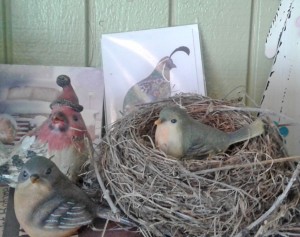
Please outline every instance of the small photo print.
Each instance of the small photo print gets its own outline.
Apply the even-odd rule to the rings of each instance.
[[[201,50],[199,36],[198,25],[181,26],[139,31],[120,33],[102,35],[101,44],[102,49],[103,69],[105,85],[105,107],[107,123],[108,125],[112,123],[122,116],[135,110],[139,104],[151,103],[162,100],[181,92],[190,93],[195,93],[206,95],[205,81],[202,63]]]
[[[56,82],[57,77],[61,75],[65,75],[70,78],[70,83],[74,91],[72,96],[79,98],[76,104],[83,107],[81,114],[92,140],[101,138],[102,119],[104,95],[104,83],[102,73],[100,70],[94,68],[76,67],[31,66],[27,65],[8,65],[4,64],[0,66],[0,123],[5,122],[12,126],[7,126],[6,141],[4,139],[0,142],[12,145],[17,142],[26,134],[31,130],[40,125],[46,120],[51,112],[50,104],[61,95],[62,89]]]

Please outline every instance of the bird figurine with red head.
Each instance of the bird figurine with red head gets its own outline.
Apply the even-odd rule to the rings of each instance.
[[[172,57],[175,53],[181,51],[189,55],[191,51],[186,46],[182,46],[177,48],[168,56],[162,58],[158,63],[154,69],[151,74],[144,79],[140,81],[129,89],[124,99],[123,104],[123,112],[126,114],[134,110],[135,106],[139,104],[148,103],[158,101],[164,98],[167,98],[171,96],[170,71],[177,66],[173,62]]]
[[[0,166],[0,182],[9,184],[11,186],[15,186],[19,172],[23,164],[33,155],[39,155],[48,157],[52,157],[52,160],[65,175],[72,181],[76,182],[82,166],[87,161],[88,155],[88,149],[85,140],[91,141],[85,124],[80,112],[84,109],[79,103],[78,98],[71,84],[70,78],[64,74],[57,77],[56,82],[58,86],[62,87],[62,91],[58,98],[51,103],[50,107],[52,110],[48,118],[38,127],[23,138],[18,145],[16,145],[11,154],[9,159],[4,163],[2,162]]]

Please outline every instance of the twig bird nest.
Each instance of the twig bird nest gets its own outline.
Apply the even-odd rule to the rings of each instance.
[[[292,158],[281,158],[286,156],[282,140],[272,122],[265,118],[266,131],[264,135],[231,146],[226,152],[200,160],[177,160],[156,149],[154,139],[155,129],[154,122],[158,117],[159,112],[167,105],[177,104],[185,108],[192,117],[214,127],[227,132],[236,130],[241,127],[254,121],[255,117],[244,107],[234,102],[227,102],[194,95],[178,95],[165,101],[141,106],[138,111],[125,116],[112,125],[100,146],[101,154],[101,168],[106,182],[116,200],[117,205],[133,220],[140,225],[144,236],[252,236],[260,234],[264,236],[291,231],[290,227],[298,214],[296,206],[299,198],[298,182],[294,177],[299,172]]]

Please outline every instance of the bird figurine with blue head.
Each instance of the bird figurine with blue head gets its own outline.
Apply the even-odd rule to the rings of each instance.
[[[264,124],[262,120],[258,119],[251,124],[243,127],[236,131],[229,133],[224,132],[216,128],[209,126],[198,121],[189,116],[189,114],[183,109],[176,106],[171,106],[162,109],[160,112],[159,117],[155,122],[156,127],[155,136],[155,142],[157,147],[168,155],[170,155],[178,159],[188,159],[193,158],[197,159],[202,158],[222,152],[226,151],[230,145],[258,136],[264,133]]]
[[[65,75],[61,75],[57,77],[56,84],[62,88],[61,94],[50,104],[51,112],[48,118],[38,127],[26,134],[19,143],[15,145],[13,150],[7,159],[0,159],[0,182],[8,185],[12,187],[16,185],[18,175],[22,166],[32,155],[53,156],[53,161],[63,173],[67,175],[72,181],[76,182],[78,179],[78,175],[81,171],[82,166],[88,159],[88,148],[84,139],[87,138],[91,142],[90,136],[88,132],[84,121],[81,115],[81,111],[83,110],[83,106],[79,104],[78,98],[71,84],[71,81],[69,77]]]
[[[170,70],[177,67],[172,60],[172,56],[177,52],[183,52],[189,55],[190,53],[189,47],[183,46],[177,48],[168,56],[162,58],[158,63],[150,75],[136,84],[131,87],[126,94],[123,103],[123,112],[126,114],[134,110],[135,105],[153,102],[161,100],[161,99],[171,97]]]
[[[14,206],[17,219],[22,227],[29,236],[34,237],[67,237],[72,235],[82,226],[91,224],[96,217],[113,220],[131,226],[134,224],[124,217],[115,218],[109,209],[105,207],[96,205],[83,191],[66,177],[50,159],[40,156],[35,156],[26,162],[20,172],[14,195]]]

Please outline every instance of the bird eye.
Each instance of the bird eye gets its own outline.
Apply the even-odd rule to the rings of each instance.
[[[73,115],[73,119],[74,121],[78,121],[78,117],[75,115]]]
[[[178,121],[176,119],[172,119],[171,122],[172,123],[176,123]]]
[[[23,174],[23,178],[27,178],[28,176],[27,170],[26,172],[24,169],[22,176]]]
[[[50,168],[48,168],[45,173],[48,175],[52,172],[52,169]]]

